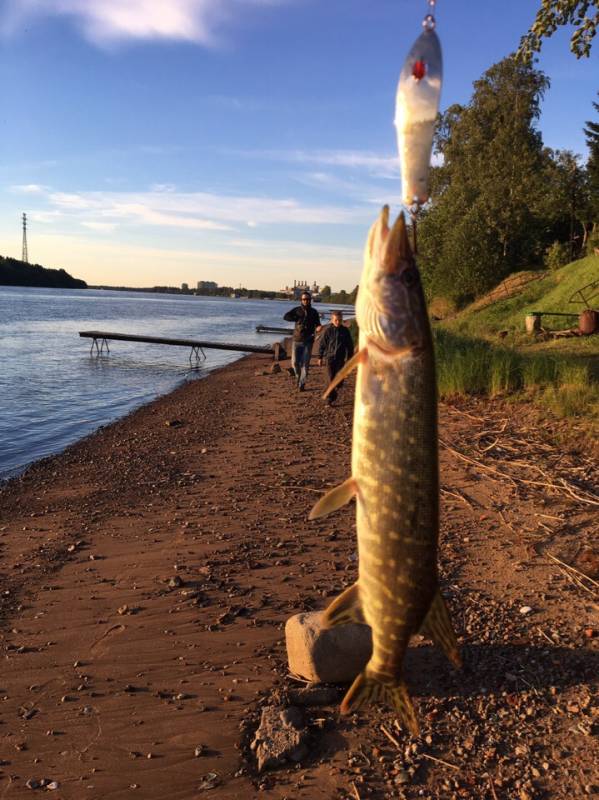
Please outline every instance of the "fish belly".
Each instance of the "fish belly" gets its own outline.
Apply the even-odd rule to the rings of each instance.
[[[357,525],[358,535],[360,596],[365,620],[372,627],[373,653],[369,669],[387,680],[401,673],[402,661],[411,636],[419,630],[437,589],[438,485],[437,428],[436,395],[432,352],[388,363],[371,358],[359,369],[356,391],[352,472],[358,483]]]

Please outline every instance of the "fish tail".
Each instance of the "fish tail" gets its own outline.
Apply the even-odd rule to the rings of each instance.
[[[359,674],[343,699],[340,710],[343,715],[356,711],[366,703],[380,701],[394,708],[397,712],[402,725],[414,736],[419,736],[419,726],[415,710],[403,677],[391,680],[383,680],[381,676],[367,668]]]

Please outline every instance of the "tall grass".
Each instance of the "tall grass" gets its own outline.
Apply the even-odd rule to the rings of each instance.
[[[445,398],[478,394],[492,397],[504,396],[518,392],[536,395],[560,415],[566,416],[591,413],[592,417],[599,413],[599,384],[594,378],[590,362],[581,359],[573,362],[572,356],[551,355],[544,353],[525,353],[505,347],[496,346],[484,340],[458,335],[436,326],[434,332],[439,396]]]
[[[577,357],[568,352],[521,351],[505,346],[497,346],[486,340],[457,334],[443,327],[434,325],[433,332],[436,360],[437,383],[439,396],[444,399],[477,395],[492,397],[517,395],[546,404],[559,416],[577,416],[582,415],[599,419],[599,375],[594,355]],[[359,330],[355,318],[350,321],[349,327],[357,347]]]

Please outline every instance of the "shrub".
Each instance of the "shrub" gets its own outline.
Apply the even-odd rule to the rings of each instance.
[[[570,246],[566,243],[555,241],[545,250],[544,263],[546,268],[552,270],[556,270],[570,262]]]
[[[588,238],[587,243],[587,255],[594,255],[595,251],[599,251],[599,224],[595,223],[593,229]]]
[[[457,312],[456,302],[452,299],[444,296],[437,296],[432,298],[429,304],[429,310],[430,314],[433,318],[443,320]]]

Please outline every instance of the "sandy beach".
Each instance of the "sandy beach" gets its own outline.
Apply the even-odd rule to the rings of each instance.
[[[102,800],[215,797],[330,798],[583,798],[599,791],[597,732],[599,708],[591,693],[599,671],[596,462],[570,428],[510,404],[473,402],[441,407],[442,533],[440,556],[442,580],[464,651],[465,670],[457,674],[427,641],[416,642],[408,657],[407,676],[422,725],[422,738],[414,741],[396,726],[394,713],[371,707],[345,719],[339,716],[336,704],[305,709],[311,745],[304,761],[258,775],[249,746],[264,703],[285,702],[286,692],[299,684],[287,675],[283,624],[301,610],[321,609],[356,577],[354,506],[322,520],[308,522],[308,511],[321,492],[348,477],[351,445],[352,381],[347,382],[336,407],[323,404],[324,369],[312,368],[306,393],[297,392],[286,369],[271,375],[269,358],[253,355],[182,387],[55,456],[38,463],[0,489],[1,622],[0,725],[0,800],[51,791],[56,798]]]

